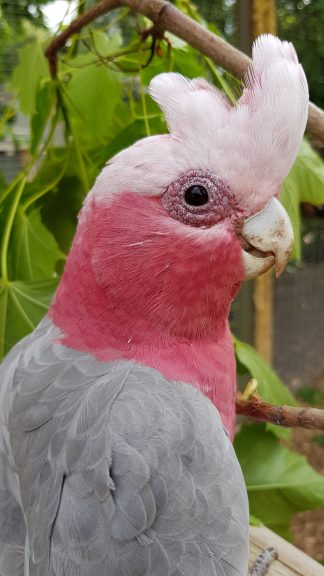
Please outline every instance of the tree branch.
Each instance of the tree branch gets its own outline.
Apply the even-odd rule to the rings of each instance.
[[[243,400],[238,397],[236,400],[236,413],[242,415],[247,416],[248,418],[257,422],[266,422],[286,427],[298,427],[312,429],[324,430],[324,410],[307,407],[298,408],[289,406],[274,406],[264,402],[255,396],[253,396],[248,400]]]
[[[167,30],[183,40],[210,58],[216,63],[239,78],[243,78],[251,62],[250,58],[220,38],[204,28],[199,24],[181,12],[165,0],[101,0],[71,23],[63,32],[52,40],[45,53],[49,63],[51,75],[55,79],[57,72],[57,53],[71,36],[103,14],[122,6],[131,8],[135,12],[139,13],[151,19],[156,29]],[[324,146],[324,112],[310,102],[307,129],[317,146]]]

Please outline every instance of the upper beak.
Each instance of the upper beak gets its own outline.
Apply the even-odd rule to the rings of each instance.
[[[292,226],[289,218],[283,207],[277,199],[273,198],[262,211],[247,219],[244,223],[241,232],[241,236],[243,240],[242,255],[244,270],[244,279],[252,279],[262,274],[268,270],[274,265],[277,278],[282,273],[289,259],[290,254],[292,250],[294,238]]]

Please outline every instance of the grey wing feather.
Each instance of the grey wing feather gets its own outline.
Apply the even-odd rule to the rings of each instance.
[[[168,381],[155,370],[127,361],[103,363],[84,353],[69,349],[57,343],[55,330],[47,320],[40,329],[41,337],[34,336],[29,345],[20,350],[7,390],[7,410],[2,428],[11,460],[4,465],[16,476],[17,508],[27,525],[26,554],[30,576],[247,576],[248,506],[243,478],[231,444],[224,432],[217,410],[202,394],[189,385]],[[25,538],[24,521],[16,556],[22,559],[22,542]],[[3,524],[3,499],[0,503],[0,528]],[[25,572],[9,571],[8,576],[22,576]],[[1,550],[5,550],[0,537],[0,575],[4,576],[1,570]],[[0,491],[4,485],[0,475]]]
[[[10,447],[10,439],[7,425],[13,397],[13,380],[16,372],[20,357],[26,343],[31,341],[32,337],[31,335],[17,344],[6,357],[0,367],[0,576],[24,576],[26,530],[20,494],[19,481]]]

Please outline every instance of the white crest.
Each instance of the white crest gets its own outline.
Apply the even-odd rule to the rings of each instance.
[[[308,109],[308,90],[306,78],[293,46],[270,35],[263,35],[253,45],[253,64],[247,75],[243,92],[235,108],[230,104],[223,94],[203,79],[189,80],[176,73],[166,73],[156,76],[151,82],[149,91],[164,113],[171,136],[147,138],[118,154],[107,166],[98,180],[94,190],[101,196],[106,192],[136,191],[143,194],[157,195],[162,193],[170,183],[182,173],[194,169],[208,169],[220,176],[229,184],[243,209],[250,211],[264,205],[273,195],[277,194],[296,157],[306,125]]]

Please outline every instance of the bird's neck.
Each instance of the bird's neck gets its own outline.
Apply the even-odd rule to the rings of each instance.
[[[93,249],[101,246],[98,239],[106,234],[99,228],[107,225],[108,213],[98,219],[94,208],[86,211],[81,217],[78,228],[62,278],[49,313],[53,321],[63,331],[62,343],[74,348],[87,351],[104,361],[126,358],[134,360],[157,369],[168,378],[191,383],[211,398],[222,414],[225,425],[233,432],[233,407],[235,392],[235,366],[232,342],[227,320],[232,294],[220,294],[214,299],[212,314],[200,304],[195,287],[191,298],[188,270],[186,290],[179,299],[174,314],[167,307],[163,309],[164,304],[162,296],[159,303],[152,299],[150,282],[155,270],[150,271],[147,281],[135,292],[137,277],[127,278],[128,272],[138,265],[135,254],[131,254],[131,260],[126,262],[120,246],[119,258],[113,256],[114,246],[104,245],[110,257],[108,271],[102,283],[96,272],[96,260],[98,253]],[[198,271],[202,282],[206,281],[204,274],[210,274],[210,266],[207,261],[205,272],[203,268]],[[134,242],[126,243],[128,253],[131,253],[130,244],[136,245],[137,241],[129,232]],[[184,288],[179,285],[174,287],[174,298],[178,298],[178,292]],[[166,281],[162,275],[159,279],[159,287]],[[195,253],[191,253],[192,262],[198,261]],[[172,276],[167,279],[169,290]],[[169,235],[166,241],[173,243]],[[184,256],[179,256],[182,265]],[[190,273],[194,272],[191,265]],[[155,302],[156,310],[152,309]],[[142,309],[147,303],[147,309]]]

